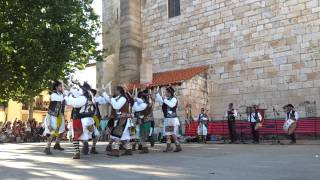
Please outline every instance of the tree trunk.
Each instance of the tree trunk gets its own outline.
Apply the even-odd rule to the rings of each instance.
[[[34,98],[30,98],[29,101],[28,106],[29,104],[29,118],[27,119],[32,120],[33,119],[33,115],[34,105]]]

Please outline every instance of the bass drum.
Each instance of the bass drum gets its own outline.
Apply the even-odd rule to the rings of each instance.
[[[293,119],[289,119],[286,121],[285,122],[283,126],[284,131],[288,133],[288,135],[291,135],[295,130],[297,125],[296,121],[292,120]]]

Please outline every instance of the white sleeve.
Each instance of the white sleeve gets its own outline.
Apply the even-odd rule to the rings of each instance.
[[[64,100],[63,97],[63,95],[60,95],[56,93],[52,93],[50,97],[50,100],[53,101],[60,101],[60,102]]]
[[[73,86],[70,90],[70,92],[73,96],[78,97],[82,95],[83,94],[82,89],[78,89],[74,87]]]
[[[135,102],[133,106],[134,111],[137,112],[144,111],[142,110],[146,109],[147,105],[146,103],[141,103]]]
[[[158,93],[156,95],[156,102],[157,100],[160,104],[161,105],[162,105],[164,101],[163,100],[162,96]]]
[[[66,103],[67,105],[72,106],[76,108],[79,108],[85,105],[87,100],[85,96],[80,96],[75,98],[71,96],[67,96],[69,97],[65,97]]]
[[[258,117],[259,121],[262,121],[262,117],[260,113],[258,111]]]
[[[111,101],[111,99],[109,95],[105,92],[101,95],[105,98],[105,99],[107,103],[110,103]]]
[[[171,108],[175,107],[177,103],[177,100],[174,96],[172,99],[168,100],[169,99],[164,99],[164,103],[167,105]]]
[[[116,98],[111,98],[111,101],[110,102],[112,106],[115,110],[118,110],[122,108],[126,102],[127,101],[125,97],[120,97],[117,101]]]
[[[136,98],[136,101],[140,104],[145,102],[140,98]]]
[[[299,118],[299,116],[298,112],[295,112],[295,117],[297,122]]]
[[[96,97],[95,98],[95,102],[99,104],[100,105],[104,105],[109,103],[104,97],[100,96]]]
[[[235,109],[234,111],[234,116],[237,117],[238,115],[237,111]]]

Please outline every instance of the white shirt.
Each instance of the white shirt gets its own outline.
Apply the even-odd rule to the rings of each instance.
[[[299,118],[299,115],[297,111],[295,111],[294,115],[296,120],[300,119]],[[290,119],[290,117],[288,117],[288,113],[286,113],[286,120]],[[293,109],[292,111],[291,109],[290,114],[292,114]]]
[[[160,104],[161,105],[164,103],[171,108],[175,107],[177,103],[177,101],[176,97],[172,97],[171,99],[161,97],[161,96],[158,92],[156,95],[156,99]]]
[[[254,118],[255,116],[255,112],[251,112],[253,113],[249,113],[248,117],[248,121],[251,122],[256,122],[256,119]],[[257,114],[258,118],[257,116],[258,120],[258,122],[262,121],[262,117],[260,113],[258,111]]]
[[[133,108],[134,112],[139,112],[145,110],[147,107],[147,103],[144,102],[141,98],[137,98],[135,102],[134,103]]]
[[[106,93],[104,91],[103,96],[104,97],[106,102],[110,103],[113,108],[113,109],[118,110],[119,110],[124,106],[127,101],[127,99],[125,97],[121,96],[122,97],[118,96],[114,98],[110,98],[110,96]]]
[[[100,96],[96,96],[98,97],[95,97],[95,102],[99,104],[100,105],[105,105],[111,102],[107,102],[107,101],[104,97]]]
[[[51,94],[50,99],[52,101],[57,101],[62,102],[64,99],[64,95],[61,93],[60,93],[55,92]]]
[[[237,117],[238,115],[236,108],[235,110],[234,108],[233,113],[234,117]],[[227,110],[225,116],[226,117],[228,117],[228,111],[230,110]]]
[[[66,103],[66,104],[75,108],[79,108],[85,105],[87,101],[87,98],[86,97],[82,95],[77,97],[74,97],[72,95],[65,97]]]

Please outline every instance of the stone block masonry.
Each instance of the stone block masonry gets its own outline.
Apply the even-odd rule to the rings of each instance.
[[[207,106],[215,119],[222,119],[225,110],[229,102],[233,102],[240,111],[244,112],[245,106],[257,104],[266,109],[266,118],[273,118],[272,106],[281,111],[283,104],[293,103],[302,116],[320,116],[320,108],[316,108],[320,101],[319,83],[320,75],[320,0],[180,0],[181,15],[172,18],[168,18],[168,0],[121,0],[119,7],[121,11],[120,16],[119,28],[112,31],[104,30],[104,40],[112,37],[118,37],[117,46],[113,49],[115,59],[120,63],[116,65],[121,71],[121,77],[118,81],[127,81],[133,79],[151,79],[147,76],[140,77],[141,62],[151,63],[153,73],[204,65],[210,66],[206,76],[207,97],[199,95],[200,100],[196,101],[195,108],[203,105],[202,98],[208,99]],[[196,94],[201,92],[200,84],[197,93],[190,87],[183,90]],[[114,47],[107,41],[103,41],[105,48]],[[113,5],[116,1],[104,0],[105,4]],[[109,67],[100,68],[101,73],[108,72]],[[105,17],[115,16],[109,11],[104,13]],[[307,111],[312,108],[312,113]],[[117,32],[119,36],[114,36]],[[281,113],[282,118],[285,113]]]
[[[306,102],[314,102],[319,104],[320,100],[319,92],[320,66],[320,0],[181,0],[181,15],[173,18],[168,18],[167,9],[167,0],[147,0],[142,11],[143,46],[141,54],[147,54],[148,58],[152,60],[154,72],[204,65],[212,65],[208,73],[208,94],[210,111],[217,119],[221,119],[229,102],[234,102],[237,108],[244,112],[244,106],[255,104],[267,109],[266,114],[268,118],[273,118],[272,105],[280,110],[285,103],[293,103],[302,116],[308,116]],[[320,116],[318,107],[314,115]]]

